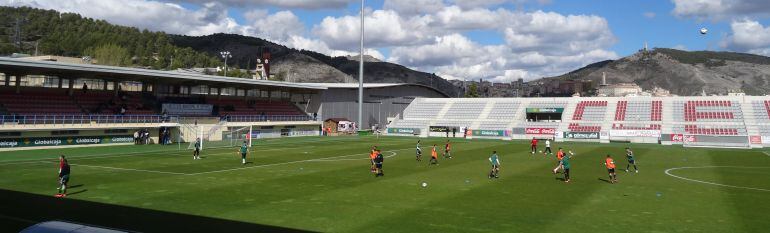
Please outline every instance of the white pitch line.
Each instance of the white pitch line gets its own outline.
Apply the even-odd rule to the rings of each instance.
[[[106,169],[115,170],[130,171],[143,172],[156,173],[163,174],[182,175],[186,175],[186,173],[169,172],[163,171],[148,170],[140,169],[119,168],[117,167],[99,166],[93,165],[75,164],[71,164],[69,165],[77,166]]]
[[[353,159],[322,159],[316,160],[316,161],[321,162],[331,162],[344,161],[348,161],[367,160],[371,160],[368,158],[355,158]],[[383,157],[386,158],[391,158],[397,155],[398,154],[394,151],[385,151],[391,153],[391,155]],[[311,161],[311,162],[315,162],[315,161]]]
[[[705,166],[701,167],[684,167],[670,168],[665,170],[665,174],[677,178],[689,181],[694,182],[713,185],[725,187],[729,187],[733,188],[744,189],[759,191],[763,191],[770,192],[770,190],[766,189],[758,188],[746,187],[730,185],[716,183],[692,179],[679,176],[671,174],[670,171],[684,169],[712,168],[736,168],[759,169],[766,169],[770,167],[752,167],[730,166]]]
[[[206,174],[226,172],[257,168],[275,166],[280,165],[284,165],[297,163],[317,161],[322,161],[330,159],[347,157],[359,155],[365,155],[367,154],[358,153],[356,154],[346,155],[330,157],[326,158],[322,158],[303,160],[292,161],[288,162],[276,163],[260,165],[237,168],[220,170],[184,174],[187,175],[195,175]],[[402,149],[391,150],[387,152],[411,149],[413,148],[406,148]]]
[[[763,151],[761,152],[768,156],[770,156],[770,152],[769,154],[767,151]]]

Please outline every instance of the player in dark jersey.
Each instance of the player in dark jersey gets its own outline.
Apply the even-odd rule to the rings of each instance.
[[[416,159],[417,161],[421,161],[422,152],[420,144],[421,141],[419,139],[416,146]]]
[[[66,197],[66,191],[68,183],[70,176],[70,166],[67,160],[64,155],[60,155],[59,171],[58,173],[59,183],[60,187],[58,189],[58,193],[54,196],[59,197]]]
[[[375,177],[384,176],[383,170],[382,168],[384,160],[384,158],[380,150],[376,150],[376,155],[374,160],[376,168],[376,173]]]
[[[445,145],[444,158],[448,158],[450,159],[452,158],[451,153],[451,144],[448,139]]]
[[[200,146],[201,146],[200,142],[200,138],[196,138],[196,140],[194,146],[193,159],[195,160],[200,159]]]
[[[627,167],[625,171],[628,172],[631,165],[633,165],[635,173],[638,173],[638,169],[636,163],[635,164],[635,159],[633,151],[629,148],[625,148],[628,162]]]
[[[246,165],[246,157],[248,153],[248,148],[247,143],[248,142],[244,141],[243,145],[240,147],[239,152],[241,156],[242,162],[242,164]]]

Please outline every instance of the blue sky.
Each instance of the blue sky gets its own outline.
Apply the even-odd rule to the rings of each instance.
[[[625,0],[621,1],[599,0],[368,0],[367,5],[367,54],[386,61],[401,64],[418,70],[435,73],[447,79],[483,79],[505,82],[519,78],[530,79],[558,75],[601,60],[615,59],[633,54],[647,42],[649,46],[695,50],[731,51],[770,55],[770,0]],[[334,56],[358,54],[358,0],[132,0],[0,0],[0,5],[18,6],[22,5],[76,13],[118,24],[177,34],[202,35],[221,32],[260,37],[295,48],[312,50]],[[699,35],[698,30],[703,27],[709,29],[708,35]]]

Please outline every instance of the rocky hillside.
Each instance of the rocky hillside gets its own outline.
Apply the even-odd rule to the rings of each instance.
[[[681,95],[699,95],[704,91],[708,94],[724,94],[732,90],[741,90],[751,95],[761,95],[770,94],[770,58],[756,55],[728,52],[696,51],[692,52],[671,49],[657,48],[650,51],[641,51],[630,56],[616,60],[599,62],[569,73],[559,76],[534,81],[548,83],[563,80],[573,80],[577,79],[590,80],[597,84],[601,82],[602,72],[606,73],[607,83],[635,83],[646,89],[659,87],[670,90],[672,94]]]
[[[190,48],[213,55],[218,55],[220,51],[231,51],[233,58],[227,63],[243,68],[253,68],[258,55],[265,51],[270,52],[272,57],[271,63],[271,73],[287,81],[298,82],[358,82],[358,56],[350,57],[332,57],[312,51],[293,49],[258,38],[229,34],[213,34],[213,35],[193,37],[176,35],[172,35],[172,43],[177,46]],[[434,87],[450,96],[457,96],[458,89],[446,80],[435,75],[410,69],[400,65],[380,61],[370,56],[365,56],[365,82],[378,83],[415,83]]]

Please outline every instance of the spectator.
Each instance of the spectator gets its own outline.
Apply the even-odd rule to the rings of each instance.
[[[88,88],[87,84],[84,82],[82,88],[82,92],[85,93],[87,92]]]

